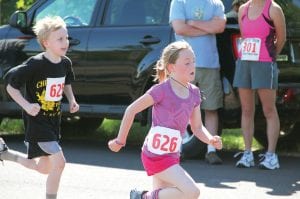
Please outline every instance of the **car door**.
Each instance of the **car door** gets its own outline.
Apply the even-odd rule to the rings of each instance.
[[[144,58],[153,52],[164,47],[169,43],[172,32],[171,28],[168,23],[169,4],[169,0],[112,0],[106,1],[105,8],[105,12],[99,14],[99,22],[95,28],[91,31],[88,48],[86,71],[87,78],[86,91],[95,96],[89,100],[91,103],[96,104],[128,105],[131,101],[143,92],[141,89],[144,82],[140,81],[141,75],[138,66]]]
[[[36,10],[32,11],[34,15],[33,19],[33,23],[38,20],[46,16],[58,16],[62,17],[67,25],[69,37],[69,49],[67,55],[71,60],[73,65],[73,69],[75,74],[75,80],[72,85],[73,85],[73,89],[77,99],[80,103],[84,103],[88,101],[89,96],[86,96],[84,91],[86,78],[85,74],[86,54],[88,39],[88,37],[95,19],[96,11],[101,1],[95,0],[85,0],[85,4],[83,9],[82,0],[50,0],[38,7]],[[24,51],[26,51],[29,57],[42,51],[41,47],[38,44],[35,38],[28,41],[28,45],[26,45]]]
[[[280,72],[279,81],[283,87],[287,86],[290,87],[292,83],[299,88],[300,86],[300,0],[292,0],[290,1],[280,0],[275,1],[280,5],[284,13],[286,22],[287,40],[285,45],[282,51],[278,57],[277,61]],[[298,83],[297,85],[293,83]]]

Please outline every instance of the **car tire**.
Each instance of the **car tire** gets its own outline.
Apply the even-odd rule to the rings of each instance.
[[[300,143],[300,122],[286,121],[281,121],[281,125],[280,134],[277,143],[277,148],[280,149],[288,149],[294,147],[296,143]],[[268,142],[266,132],[266,123],[264,123],[255,128],[254,138],[263,146],[266,150],[268,146]]]

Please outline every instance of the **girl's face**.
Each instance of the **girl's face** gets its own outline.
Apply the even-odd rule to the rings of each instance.
[[[192,82],[194,80],[195,76],[195,57],[193,52],[189,49],[184,49],[179,52],[178,58],[175,63],[176,64],[170,64],[172,65],[170,69],[171,74],[175,79],[184,83]]]
[[[61,28],[57,30],[50,33],[47,39],[43,43],[47,51],[49,52],[54,56],[60,57],[65,55],[68,49],[69,45],[68,34],[66,29],[65,28]]]

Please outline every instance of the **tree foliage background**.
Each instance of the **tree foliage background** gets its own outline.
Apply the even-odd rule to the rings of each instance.
[[[25,10],[37,0],[0,0],[0,24],[7,24],[10,16],[14,11],[19,10]]]

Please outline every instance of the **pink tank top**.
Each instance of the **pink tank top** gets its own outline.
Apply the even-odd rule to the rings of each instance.
[[[261,40],[260,45],[260,49],[258,61],[267,62],[274,62],[276,59],[276,48],[274,43],[275,37],[275,28],[273,22],[270,17],[269,12],[270,6],[272,2],[272,0],[266,0],[265,3],[262,13],[255,19],[249,19],[248,14],[249,7],[252,0],[248,1],[244,10],[244,12],[241,19],[241,23],[243,34],[243,39],[250,38],[258,38]]]

